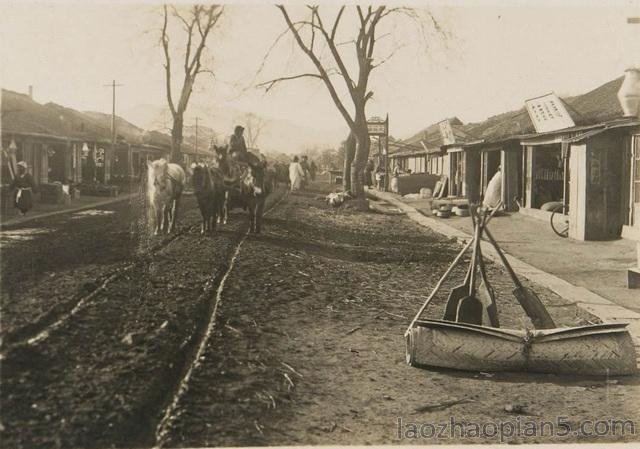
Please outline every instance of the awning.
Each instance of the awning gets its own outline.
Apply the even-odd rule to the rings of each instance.
[[[607,131],[620,128],[640,126],[640,121],[635,122],[631,122],[622,124],[615,124],[603,127],[603,128],[591,130],[569,138],[563,140],[563,142],[572,143],[576,143]]]
[[[523,145],[534,146],[539,145],[560,144],[564,142],[569,143],[576,143],[601,133],[614,129],[640,126],[640,120],[636,119],[629,119],[627,118],[622,121],[618,120],[608,123],[602,123],[595,125],[576,127],[559,132],[536,135],[532,135],[522,138],[520,142]]]

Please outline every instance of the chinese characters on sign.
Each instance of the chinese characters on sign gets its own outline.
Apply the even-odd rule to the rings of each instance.
[[[526,108],[533,123],[536,131],[538,133],[558,130],[575,126],[575,124],[566,109],[563,103],[557,95],[551,93],[543,96],[525,101]]]
[[[386,122],[368,122],[367,125],[369,134],[372,135],[386,135]]]

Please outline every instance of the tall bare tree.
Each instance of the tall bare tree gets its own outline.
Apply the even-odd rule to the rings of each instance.
[[[244,122],[245,129],[246,133],[245,133],[247,140],[247,144],[249,148],[258,149],[258,141],[261,134],[266,125],[266,121],[259,116],[253,113],[246,113],[241,117],[241,121]]]
[[[172,140],[172,152],[171,159],[176,162],[182,162],[181,149],[183,138],[184,115],[192,93],[197,76],[201,73],[211,71],[203,65],[208,40],[223,12],[223,6],[210,4],[208,5],[191,5],[186,9],[179,9],[174,6],[163,5],[164,20],[162,28],[161,41],[165,58],[165,71],[167,100],[173,120],[171,132]],[[183,76],[177,99],[174,101],[173,89],[172,66],[173,61],[182,59]],[[184,35],[184,47],[182,46],[172,48],[170,38],[171,32],[174,36],[180,33]],[[177,27],[172,27],[172,21]]]
[[[264,87],[268,91],[278,83],[284,81],[303,78],[316,78],[324,83],[336,107],[349,127],[350,134],[345,144],[345,188],[349,188],[359,198],[364,198],[364,169],[369,156],[370,142],[367,126],[366,105],[374,94],[369,85],[370,76],[373,70],[388,60],[395,51],[377,59],[375,51],[378,41],[389,34],[378,34],[379,25],[384,18],[392,14],[402,14],[415,20],[419,19],[414,10],[402,7],[370,6],[365,7],[357,5],[350,9],[355,16],[355,29],[346,42],[341,36],[341,25],[344,21],[347,6],[341,6],[333,19],[329,22],[322,16],[319,6],[307,6],[308,13],[305,18],[298,20],[292,19],[286,7],[282,5],[277,5],[286,23],[288,32],[292,34],[300,49],[314,65],[315,72],[280,77],[257,85]],[[351,104],[346,103],[340,93],[340,89],[346,89]],[[337,86],[334,76],[342,79],[345,88]],[[435,28],[441,29],[431,14],[427,14]],[[355,60],[355,64],[348,63]]]

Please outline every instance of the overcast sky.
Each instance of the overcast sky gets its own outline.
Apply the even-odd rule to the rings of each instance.
[[[625,67],[640,64],[640,24],[627,24],[627,17],[640,16],[640,1],[608,1],[604,7],[578,1],[561,7],[549,2],[518,2],[516,7],[503,2],[488,2],[472,7],[466,1],[425,3],[450,36],[445,40],[430,31],[423,40],[414,26],[398,17],[384,26],[393,34],[379,50],[401,47],[391,60],[377,69],[370,83],[375,93],[367,111],[372,115],[390,114],[392,135],[404,138],[431,123],[456,115],[466,123],[522,106],[525,99],[553,91],[561,95],[579,94],[623,74]],[[141,104],[165,105],[163,55],[158,43],[159,3],[29,3],[0,0],[0,84],[6,88],[23,92],[33,84],[37,102],[52,101],[83,110],[111,111],[111,91],[103,85],[114,79],[125,86],[118,89],[118,110],[124,111]],[[250,86],[267,50],[284,27],[282,16],[272,4],[244,3],[227,5],[224,18],[210,43],[216,76],[202,75],[192,100],[220,111],[230,107],[290,121],[300,125],[332,130],[345,128],[323,85],[315,79],[291,80],[268,93]],[[257,81],[307,70],[308,64],[289,37],[279,43]],[[330,19],[336,3],[321,5]],[[293,16],[305,10],[292,8]],[[342,51],[352,51],[347,44]]]

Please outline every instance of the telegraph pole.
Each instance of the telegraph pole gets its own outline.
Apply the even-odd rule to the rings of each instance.
[[[111,150],[113,155],[115,155],[116,145],[116,127],[115,116],[116,94],[116,87],[124,86],[121,84],[117,84],[114,79],[111,84],[104,85],[104,87],[112,87],[112,105],[111,128]],[[105,177],[104,181],[106,184],[107,180],[107,156],[105,155],[104,165],[105,173]],[[128,172],[130,163],[128,163]],[[129,160],[131,155],[128,155]]]
[[[199,117],[195,117],[195,157],[196,163],[198,160],[198,123]]]

